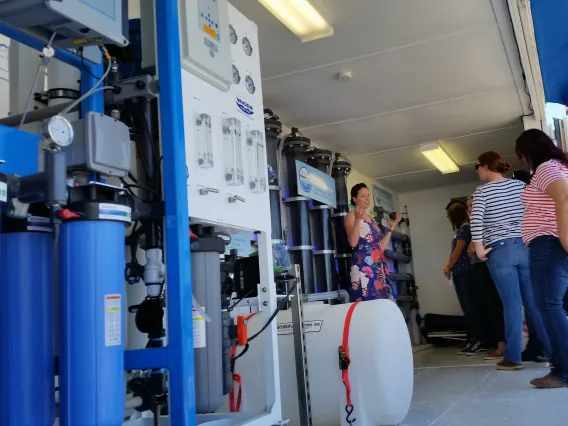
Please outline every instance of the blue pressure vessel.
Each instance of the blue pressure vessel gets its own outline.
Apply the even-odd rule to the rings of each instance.
[[[59,353],[60,367],[60,426],[121,426],[124,418],[124,328],[123,324],[124,306],[124,223],[114,221],[94,220],[85,220],[62,223],[60,231],[59,244],[59,275],[60,349]]]
[[[0,326],[3,344],[0,353],[0,372],[2,379],[0,390],[0,425],[5,426],[52,426],[55,419],[55,412],[53,298],[53,241],[51,233],[33,232],[0,233]]]

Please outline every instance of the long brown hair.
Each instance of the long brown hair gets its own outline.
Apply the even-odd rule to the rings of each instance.
[[[464,223],[469,223],[469,216],[467,212],[467,208],[461,203],[455,203],[448,208],[447,212],[448,218],[449,218],[453,228],[455,230],[459,229]]]
[[[502,156],[498,153],[494,151],[489,151],[480,155],[478,159],[478,164],[482,166],[487,166],[490,171],[503,174],[507,173],[510,169],[511,165],[505,162]]]

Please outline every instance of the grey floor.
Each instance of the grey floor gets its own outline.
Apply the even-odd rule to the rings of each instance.
[[[483,362],[483,356],[467,357],[457,355],[455,348],[443,348],[424,351],[415,354],[415,375],[414,394],[411,409],[405,421],[400,426],[523,426],[568,426],[568,389],[548,390],[535,389],[529,383],[531,379],[546,375],[548,371],[543,364],[525,363],[525,370],[518,372],[506,372],[496,371],[494,363]]]

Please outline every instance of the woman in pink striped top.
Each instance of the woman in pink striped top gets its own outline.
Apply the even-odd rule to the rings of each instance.
[[[530,183],[520,196],[525,210],[521,226],[522,239],[529,248],[531,281],[533,286],[534,297],[549,337],[552,349],[551,373],[542,378],[534,379],[531,383],[538,388],[560,388],[568,387],[568,319],[562,305],[568,289],[568,155],[556,146],[552,140],[542,131],[535,129],[525,131],[516,141],[516,152],[519,157],[534,173]]]

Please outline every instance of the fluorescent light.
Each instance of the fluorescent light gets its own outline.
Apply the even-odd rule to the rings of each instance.
[[[265,7],[279,20],[303,42],[311,41],[333,35],[333,28],[309,2],[308,0],[258,0]]]
[[[421,153],[443,174],[454,173],[459,171],[459,167],[437,143],[430,143],[428,144],[424,144],[420,146]]]

